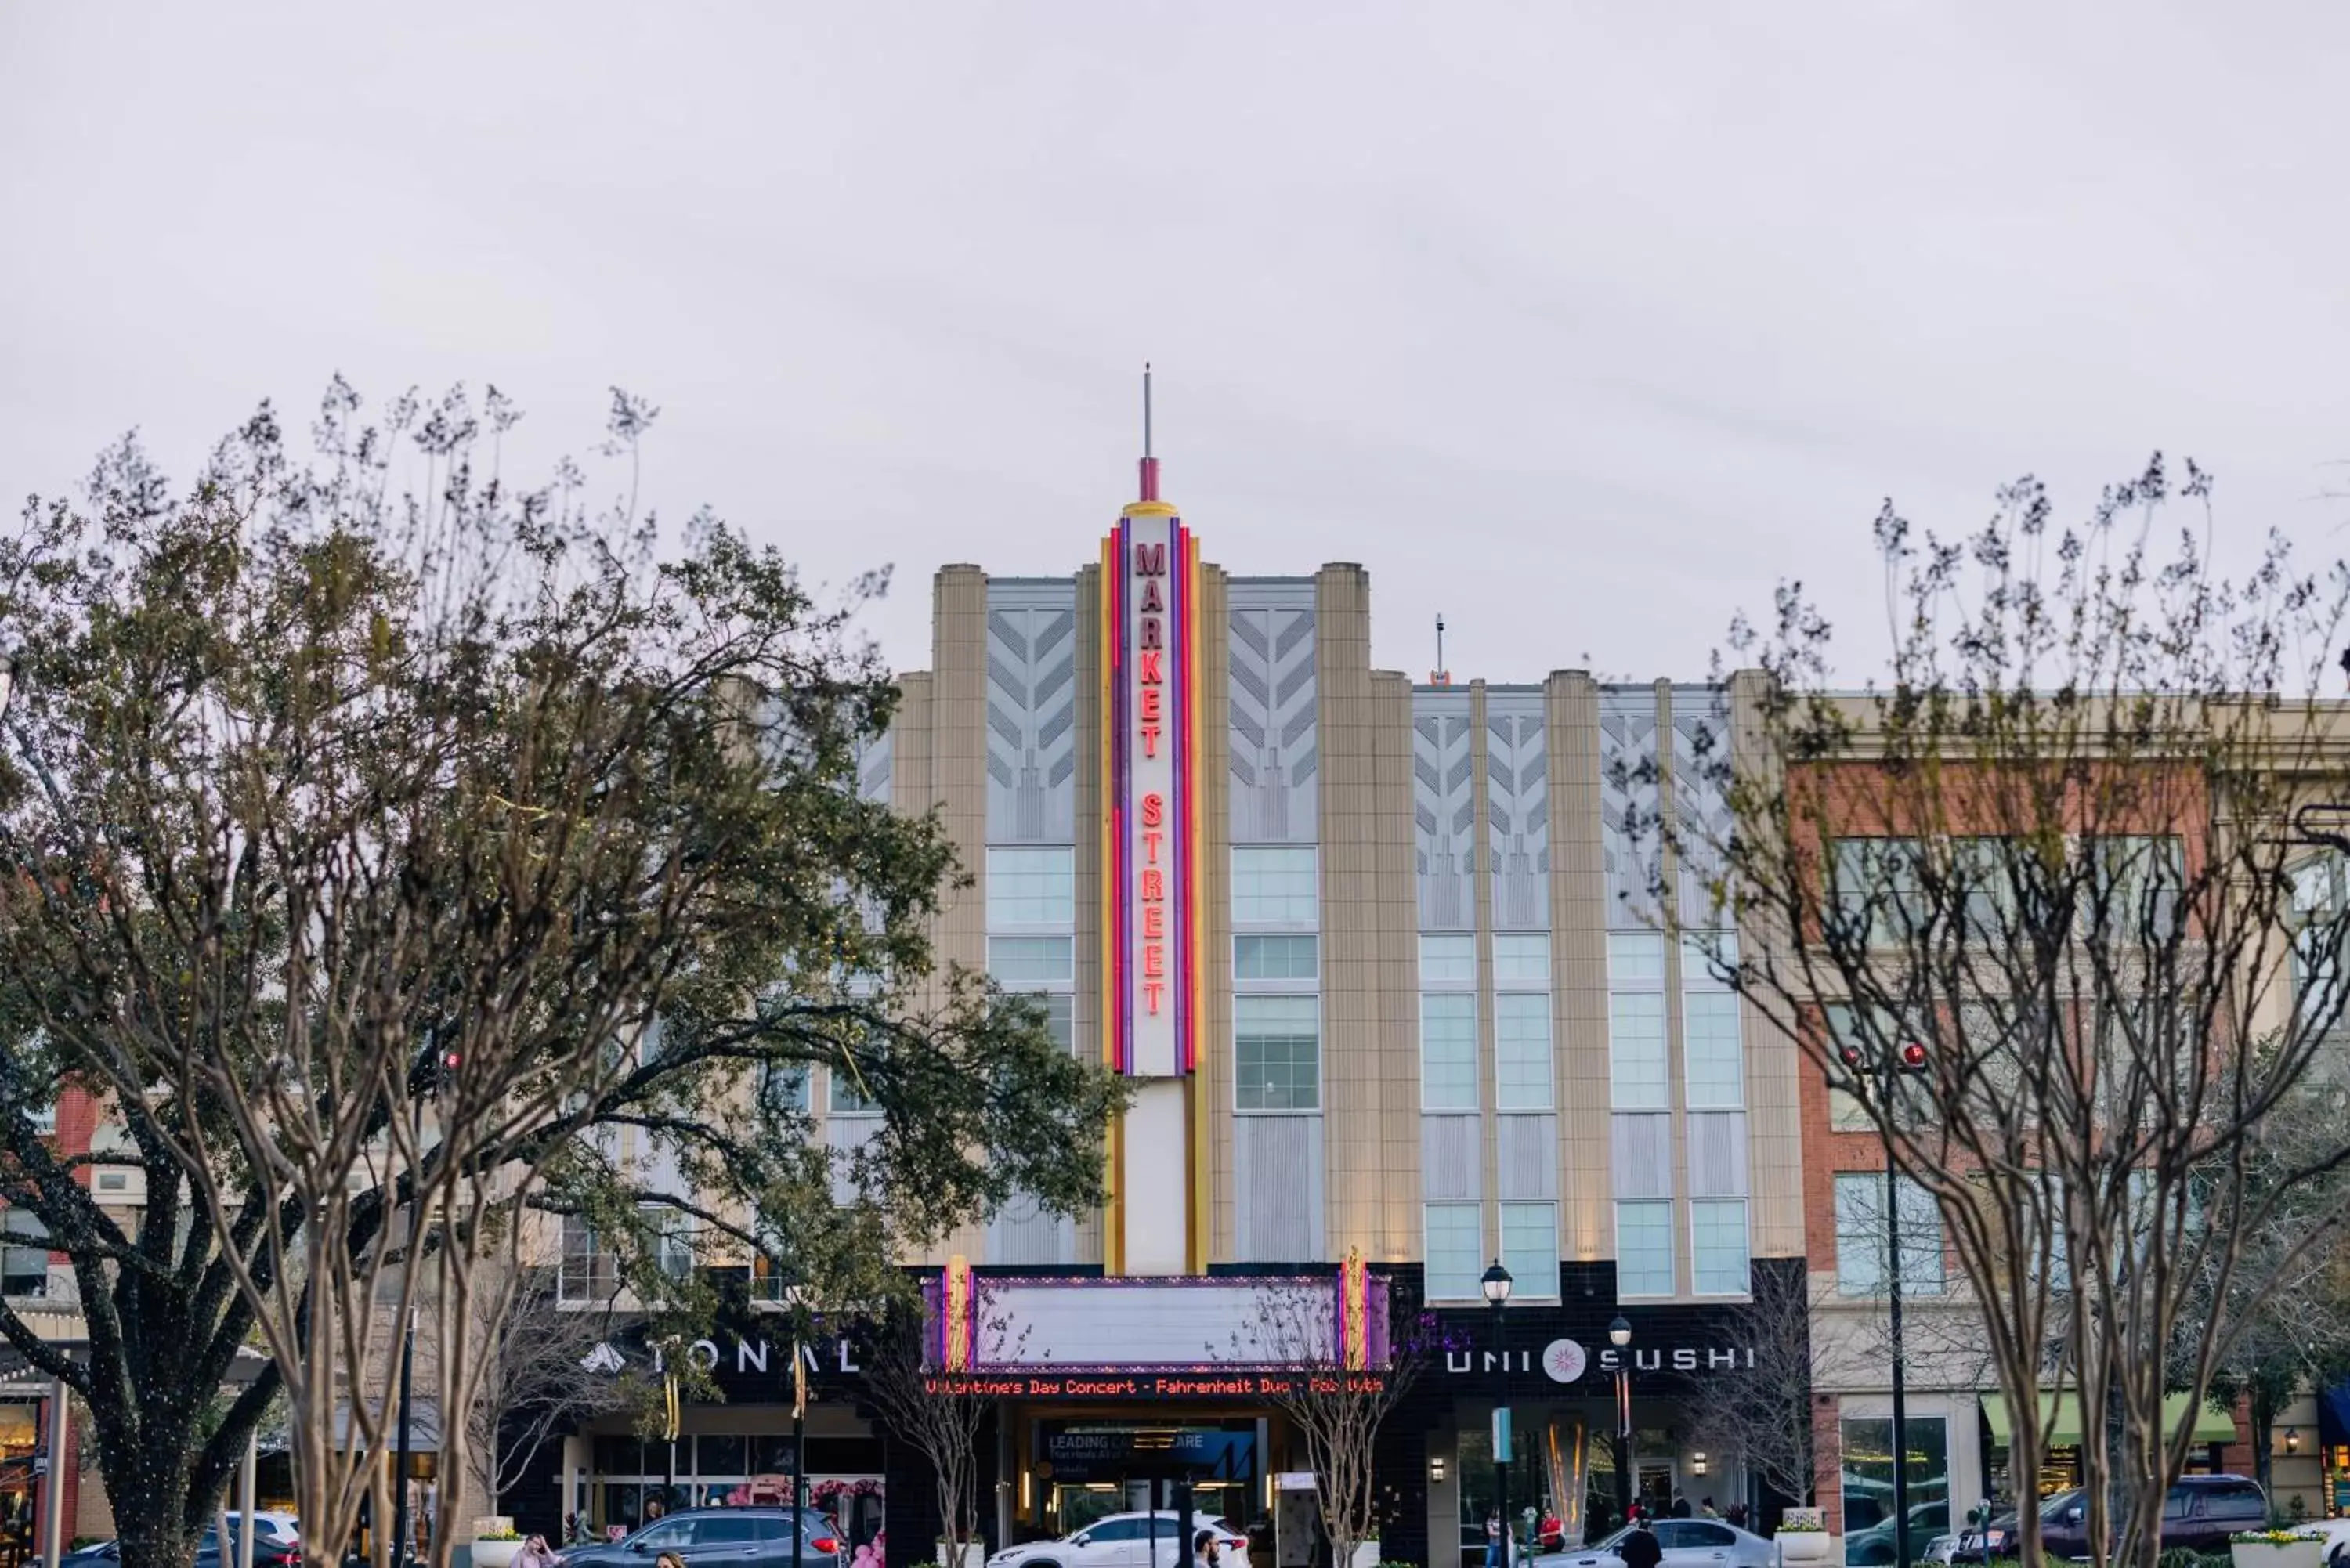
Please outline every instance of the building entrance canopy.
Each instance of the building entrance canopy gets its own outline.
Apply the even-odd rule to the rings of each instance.
[[[2228,1443],[2237,1440],[2234,1418],[2206,1405],[2190,1410],[2191,1396],[2178,1394],[2165,1397],[2163,1410],[2164,1430],[2173,1434],[2191,1420],[2193,1443]],[[2039,1417],[2049,1448],[2076,1447],[2082,1443],[2084,1428],[2080,1399],[2076,1391],[2058,1395],[2045,1390],[2039,1396]],[[2011,1440],[2013,1417],[2002,1395],[1989,1392],[1981,1397],[1981,1407],[1995,1444],[2005,1447]]]

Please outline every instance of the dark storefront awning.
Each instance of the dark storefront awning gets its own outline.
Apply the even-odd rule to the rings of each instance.
[[[2162,1415],[2166,1430],[2173,1433],[2190,1419],[2194,1426],[2192,1439],[2196,1443],[2233,1442],[2238,1435],[2232,1416],[2203,1405],[2190,1411],[2191,1396],[2178,1394],[2165,1397]],[[2077,1392],[2068,1391],[2060,1396],[2043,1391],[2040,1396],[2040,1419],[2051,1448],[2078,1447],[2084,1436],[2081,1406]],[[1981,1396],[1982,1409],[1996,1445],[2007,1446],[2012,1428],[2012,1416],[2002,1394],[1988,1393]]]
[[[2350,1442],[2350,1381],[2322,1390],[2317,1399],[2321,1441],[2328,1449]]]

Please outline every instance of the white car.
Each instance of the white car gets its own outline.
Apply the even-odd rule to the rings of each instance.
[[[1227,1521],[1195,1513],[1188,1530],[1177,1514],[1163,1511],[1154,1514],[1140,1512],[1108,1515],[1062,1539],[1007,1548],[989,1559],[989,1568],[1173,1568],[1191,1561],[1191,1538],[1203,1530],[1215,1534],[1219,1550],[1228,1563],[1238,1554],[1238,1563],[1245,1568],[1247,1538]],[[1158,1551],[1150,1551],[1154,1534]]]
[[[1691,1518],[1670,1518],[1654,1521],[1648,1527],[1657,1537],[1661,1550],[1660,1568],[1772,1568],[1776,1557],[1771,1542],[1717,1520]],[[1632,1527],[1627,1526],[1596,1544],[1544,1559],[1544,1564],[1570,1568],[1625,1568],[1617,1548]]]

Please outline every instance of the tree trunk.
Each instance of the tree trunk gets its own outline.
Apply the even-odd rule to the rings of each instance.
[[[2273,1403],[2256,1384],[2248,1402],[2256,1477],[2264,1496],[2269,1498],[2272,1510],[2275,1508],[2272,1490],[2271,1443],[2276,1414]]]

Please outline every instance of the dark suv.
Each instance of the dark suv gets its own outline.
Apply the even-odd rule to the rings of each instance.
[[[2161,1528],[2161,1549],[2184,1548],[2204,1552],[2225,1553],[2232,1532],[2264,1528],[2268,1518],[2267,1502],[2257,1483],[2249,1478],[2226,1475],[2181,1477],[2167,1493]],[[2045,1552],[2054,1559],[2087,1558],[2087,1514],[2084,1494],[2077,1490],[2054,1495],[2042,1503],[2040,1525]],[[2015,1557],[2019,1551],[2017,1513],[2011,1510],[1991,1522],[1987,1550],[1982,1532],[1970,1531],[1962,1539],[1955,1560],[1961,1562]]]
[[[643,1527],[619,1542],[570,1548],[561,1553],[566,1568],[648,1568],[661,1552],[674,1552],[691,1568],[789,1568],[794,1560],[795,1511],[780,1506],[681,1510]],[[837,1568],[842,1546],[830,1519],[815,1509],[795,1511],[801,1568]]]

